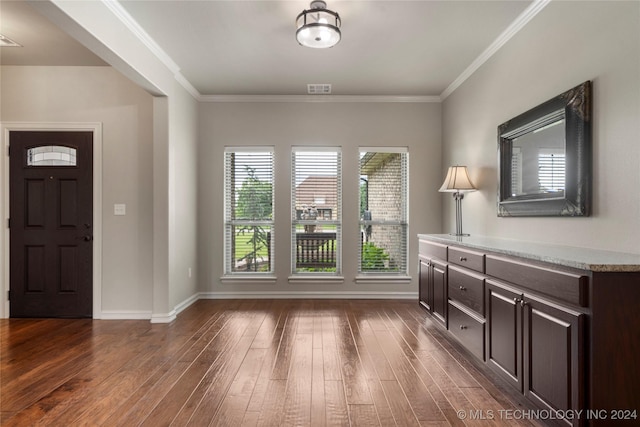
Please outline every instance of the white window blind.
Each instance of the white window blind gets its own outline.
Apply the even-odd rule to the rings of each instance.
[[[549,149],[545,150],[541,150],[538,155],[538,177],[540,190],[544,192],[562,192],[565,188],[565,174],[566,170],[565,161],[565,155],[563,150],[556,150]]]
[[[371,274],[406,275],[408,271],[407,258],[408,246],[407,242],[408,220],[408,153],[405,147],[360,147],[360,233],[359,274]]]
[[[274,182],[273,178],[274,166],[273,149],[269,147],[226,147],[225,152],[225,207],[224,211],[225,221],[225,274],[236,274],[245,273],[258,274],[271,273],[273,269],[274,220],[273,215]]]
[[[511,195],[516,196],[522,194],[522,152],[520,147],[513,147],[512,155],[511,170]]]
[[[294,147],[292,153],[292,196],[292,231],[291,236],[292,274],[321,274],[338,275],[341,271],[341,252],[342,224],[341,201],[341,152],[338,148]]]

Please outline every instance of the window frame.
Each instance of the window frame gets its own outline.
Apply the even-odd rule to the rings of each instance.
[[[342,272],[343,221],[342,210],[342,148],[338,146],[292,146],[290,159],[291,175],[291,198],[290,202],[291,210],[290,228],[291,236],[290,250],[291,254],[289,283],[302,282],[312,282],[319,279],[323,282],[343,281]],[[330,152],[336,154],[336,215],[332,214],[331,219],[314,220],[297,219],[296,195],[298,187],[296,183],[297,175],[296,153],[314,153]],[[297,267],[296,252],[297,246],[297,229],[301,226],[316,226],[319,225],[327,225],[336,227],[335,271],[299,271]]]
[[[409,228],[410,224],[409,217],[409,151],[408,147],[395,146],[397,147],[385,146],[374,147],[368,146],[358,146],[359,160],[364,153],[395,153],[404,155],[402,162],[401,167],[402,205],[400,209],[400,219],[396,221],[384,219],[365,219],[359,214],[358,225],[358,259],[356,283],[375,282],[382,281],[386,283],[400,283],[405,284],[410,282],[411,278],[409,275]],[[402,237],[403,245],[401,252],[403,268],[397,271],[363,271],[362,266],[363,242],[364,242],[363,233],[367,226],[400,226],[405,236]],[[358,162],[358,187],[360,187],[363,175],[361,169],[360,159]],[[358,211],[360,214],[361,202],[360,197],[358,197]]]
[[[224,196],[223,219],[224,234],[223,254],[223,281],[237,279],[266,280],[275,281],[275,237],[275,176],[276,166],[275,147],[271,146],[226,146],[224,150],[223,163],[224,184],[223,191]],[[272,201],[271,220],[262,219],[256,220],[238,219],[230,218],[231,208],[231,195],[228,190],[231,184],[229,181],[231,173],[228,168],[228,155],[238,153],[270,153],[271,200]],[[233,263],[234,259],[231,253],[233,246],[232,240],[234,227],[239,225],[243,226],[268,226],[270,235],[268,252],[269,254],[269,266],[268,271],[233,271]]]

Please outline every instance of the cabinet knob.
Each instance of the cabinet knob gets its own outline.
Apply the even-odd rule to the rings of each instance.
[[[514,304],[518,304],[522,301],[518,298],[513,298],[513,299]]]
[[[462,262],[463,261],[467,261],[467,258],[465,257],[460,257],[460,261]]]
[[[458,327],[462,330],[468,329],[467,328],[467,326],[465,325],[461,325]]]
[[[463,286],[459,286],[459,290],[464,291],[468,290],[467,289],[467,288]]]

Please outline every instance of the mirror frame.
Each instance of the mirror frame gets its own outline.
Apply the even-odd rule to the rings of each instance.
[[[587,81],[502,124],[498,128],[498,159],[499,171],[498,178],[497,213],[499,217],[524,216],[589,216],[591,199],[591,82]],[[565,121],[565,194],[546,193],[512,196],[511,191],[513,139],[543,127],[563,117]]]

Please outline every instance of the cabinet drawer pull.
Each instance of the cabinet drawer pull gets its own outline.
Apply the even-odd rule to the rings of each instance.
[[[467,288],[463,286],[459,286],[459,290],[464,291],[468,290],[467,289]]]
[[[463,262],[463,261],[467,261],[467,258],[465,257],[460,257],[460,261]]]
[[[464,330],[468,328],[467,327],[466,325],[461,325],[459,326],[460,330]]]

